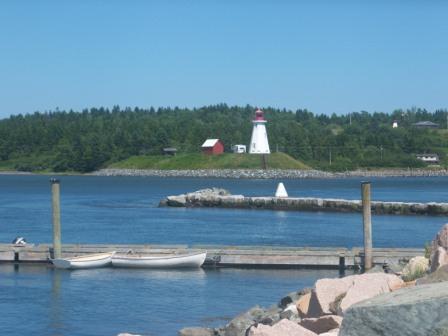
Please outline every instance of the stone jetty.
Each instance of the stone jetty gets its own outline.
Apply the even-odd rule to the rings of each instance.
[[[257,209],[303,211],[353,212],[362,212],[362,200],[330,199],[317,198],[277,197],[250,197],[242,195],[232,195],[226,190],[215,188],[211,188],[174,196],[169,196],[165,199],[161,200],[160,206],[180,207],[215,207],[224,208]],[[432,202],[428,203],[392,202],[376,201],[372,201],[371,204],[372,213],[378,214],[419,215],[448,215],[448,203],[436,203]]]

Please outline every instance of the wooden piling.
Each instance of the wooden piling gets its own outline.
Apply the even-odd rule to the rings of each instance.
[[[373,261],[372,250],[372,235],[371,212],[371,195],[370,191],[371,183],[369,182],[362,182],[361,185],[362,207],[363,209],[363,220],[364,242],[364,269],[368,270],[372,268]]]
[[[60,211],[60,183],[58,179],[51,179],[52,193],[52,207],[53,229],[53,258],[61,258],[61,234]]]

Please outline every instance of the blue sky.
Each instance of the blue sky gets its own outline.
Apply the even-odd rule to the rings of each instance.
[[[271,106],[290,109],[305,108],[318,113],[345,113],[362,110],[390,112],[394,109],[416,106],[431,110],[447,107],[448,53],[448,1],[349,0],[269,1],[264,0],[242,1],[139,1],[135,0],[21,1],[0,1],[0,117],[21,113],[50,110],[119,105],[123,107],[176,106],[196,107],[223,102],[232,105]]]

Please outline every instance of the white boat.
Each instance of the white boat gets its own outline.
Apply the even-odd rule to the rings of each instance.
[[[200,267],[204,262],[206,258],[206,252],[199,252],[201,253],[189,254],[183,254],[175,255],[175,254],[164,256],[144,256],[128,254],[126,255],[114,255],[112,259],[112,265],[115,267],[142,268],[189,268]]]
[[[111,264],[111,260],[115,252],[108,252],[104,253],[92,254],[81,256],[69,258],[63,258],[51,259],[51,261],[56,268],[71,269],[77,269],[96,268],[106,266]]]

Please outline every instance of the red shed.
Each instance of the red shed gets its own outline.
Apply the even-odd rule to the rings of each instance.
[[[206,154],[211,155],[215,155],[220,154],[224,152],[224,145],[221,140],[217,139],[207,139],[203,144],[201,147],[203,153]]]

